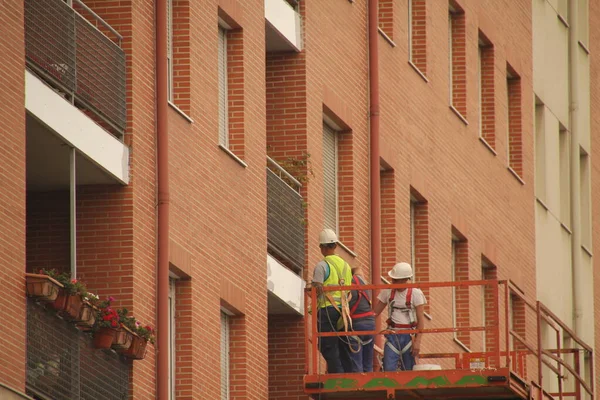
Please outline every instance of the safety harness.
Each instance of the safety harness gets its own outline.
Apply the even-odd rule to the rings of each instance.
[[[417,321],[412,318],[408,318],[411,320],[411,324],[398,324],[394,323],[391,317],[392,314],[395,309],[403,311],[407,310],[410,314],[412,307],[412,294],[413,288],[409,288],[407,289],[405,305],[404,307],[396,306],[394,298],[397,290],[393,290],[388,301],[389,303],[389,317],[386,322],[390,328],[408,329],[413,328],[417,326]]]
[[[372,316],[376,315],[372,310],[362,313],[356,315],[356,311],[362,298],[365,298],[371,307],[371,301],[363,289],[358,288],[357,290],[358,294],[358,298],[353,306],[350,310],[350,317],[353,319],[357,319]],[[360,287],[361,283],[359,280],[357,275],[353,275],[352,283]]]

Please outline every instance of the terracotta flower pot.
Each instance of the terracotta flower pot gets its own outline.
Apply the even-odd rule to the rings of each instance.
[[[34,274],[26,273],[26,283],[27,295],[39,301],[46,302],[51,302],[55,301],[62,286],[59,282],[46,275],[40,274]]]
[[[71,295],[72,294],[67,294],[65,303],[64,307],[64,311],[63,315],[70,320],[79,320],[81,312],[83,305],[83,300],[79,294]]]
[[[50,306],[54,309],[58,311],[60,311],[64,310],[68,300],[68,295],[67,291],[63,288],[62,287],[59,291],[58,295],[54,301],[54,302],[50,303]]]
[[[126,350],[122,354],[127,357],[132,359],[139,360],[143,359],[146,353],[147,341],[144,339],[136,335],[133,335],[131,346]]]
[[[114,328],[100,327],[94,334],[93,344],[95,348],[100,349],[110,349],[116,336],[117,330]]]
[[[114,340],[112,346],[113,349],[122,351],[127,349],[131,346],[133,337],[133,333],[127,328],[124,326],[118,329]]]
[[[89,303],[84,301],[81,308],[80,314],[78,318],[77,326],[83,330],[87,330],[93,327],[96,319],[96,309]]]

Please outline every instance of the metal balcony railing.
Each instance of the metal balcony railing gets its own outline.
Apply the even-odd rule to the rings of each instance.
[[[42,304],[35,303],[33,299],[27,299],[27,364],[26,389],[27,393],[37,399],[50,400],[92,400],[96,399],[113,400],[127,399],[129,395],[129,375],[131,368],[131,361],[125,360],[111,350],[99,350],[93,348],[91,334],[81,332],[73,325],[59,318]]]
[[[301,183],[270,158],[267,158],[268,165],[267,170],[267,235],[269,252],[275,256],[282,262],[296,272],[300,272],[304,265],[304,252],[305,232],[303,199],[300,193]]]
[[[58,89],[79,108],[89,111],[94,119],[117,136],[123,135],[126,125],[126,75],[125,54],[120,45],[122,38],[116,31],[79,0],[72,0],[77,9],[85,13],[86,18],[62,0],[25,0],[25,45],[27,66],[52,86]],[[91,23],[100,25],[100,29]]]

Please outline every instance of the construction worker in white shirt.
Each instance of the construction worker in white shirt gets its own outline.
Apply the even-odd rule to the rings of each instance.
[[[341,317],[347,330],[347,324],[351,323],[349,315],[348,299],[349,291],[322,291],[323,286],[351,286],[352,276],[351,268],[347,262],[335,254],[338,241],[336,233],[330,229],[324,229],[319,236],[319,246],[324,259],[315,266],[312,283],[317,289],[318,301],[317,327],[319,332],[336,332],[338,321]],[[327,363],[327,373],[344,373],[339,351],[345,351],[343,342],[349,339],[337,337],[321,337],[319,341],[319,348]]]
[[[375,315],[379,315],[388,305],[389,317],[387,321],[387,329],[396,333],[386,335],[386,344],[384,348],[384,370],[389,372],[400,370],[412,370],[416,362],[415,358],[419,355],[422,334],[413,335],[401,333],[405,330],[424,329],[424,307],[426,299],[422,291],[417,288],[403,289],[386,289],[381,291],[374,306]],[[394,284],[403,284],[408,282],[413,276],[412,268],[409,263],[401,262],[396,264],[388,274]]]

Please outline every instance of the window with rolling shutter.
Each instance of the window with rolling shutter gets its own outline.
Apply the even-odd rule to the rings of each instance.
[[[173,101],[173,56],[172,58],[173,50],[173,0],[167,0],[167,73],[168,71],[167,80],[167,84],[168,88],[167,93],[168,97],[168,101]]]
[[[229,362],[230,358],[229,354],[230,348],[230,337],[229,316],[225,312],[221,312],[221,340],[220,344],[221,362],[221,400],[229,400]]]
[[[228,107],[227,103],[228,99],[227,74],[227,31],[223,28],[219,27],[218,71],[219,101],[219,144],[228,148],[229,143],[228,124]]]
[[[337,133],[331,127],[324,123],[323,126],[323,170],[324,192],[324,228],[333,229],[337,234],[338,230],[338,182],[337,159],[338,155],[337,142]]]

